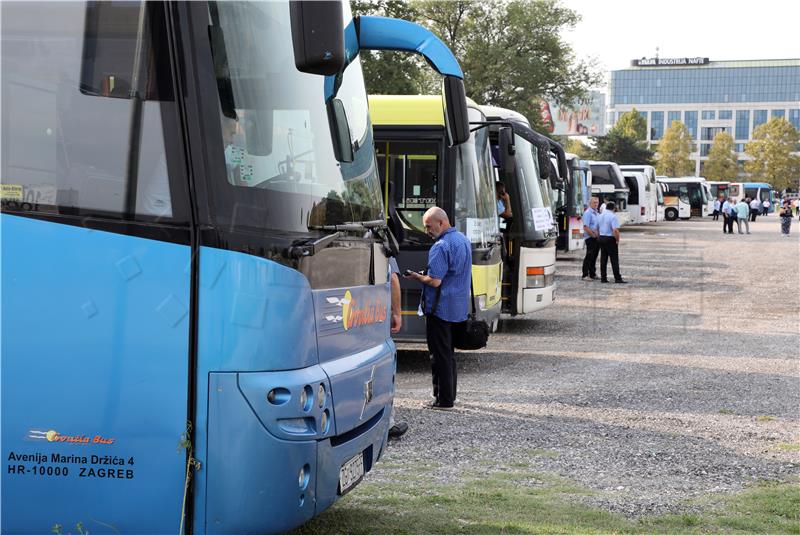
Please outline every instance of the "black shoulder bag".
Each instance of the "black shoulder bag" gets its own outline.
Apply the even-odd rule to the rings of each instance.
[[[467,350],[477,350],[486,347],[490,331],[488,323],[484,320],[477,317],[473,287],[471,281],[471,306],[472,310],[465,321],[453,324],[452,333],[452,340],[454,349]],[[437,289],[433,305],[430,314],[434,314],[438,303],[441,291],[441,284]]]

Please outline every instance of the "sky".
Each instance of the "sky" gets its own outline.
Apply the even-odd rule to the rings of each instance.
[[[707,57],[712,61],[727,60],[800,58],[800,3],[795,0],[759,0],[755,2],[745,2],[741,0],[671,0],[658,2],[651,0],[561,0],[564,5],[578,12],[584,19],[572,30],[561,37],[572,45],[579,58],[596,57],[604,71],[628,68],[632,59],[655,57],[657,46],[661,58],[696,57]]]

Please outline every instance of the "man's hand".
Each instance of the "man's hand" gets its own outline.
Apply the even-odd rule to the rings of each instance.
[[[401,329],[402,325],[402,317],[400,313],[394,313],[394,311],[391,315],[391,333],[394,334],[398,333]]]

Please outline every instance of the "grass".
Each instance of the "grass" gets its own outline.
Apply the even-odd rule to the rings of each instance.
[[[735,496],[724,498],[717,506],[704,508],[704,512],[669,515],[633,520],[579,503],[578,498],[595,494],[568,480],[554,475],[518,470],[487,474],[458,485],[444,486],[431,485],[424,477],[418,478],[415,486],[406,481],[391,483],[366,482],[326,512],[294,532],[294,535],[359,534],[537,534],[547,535],[564,534],[606,535],[619,534],[736,534],[759,533],[800,535],[800,486],[795,482],[791,484],[764,483],[756,485]]]
[[[777,445],[777,449],[783,451],[800,451],[800,443],[781,443]]]
[[[776,418],[772,416],[766,415],[760,415],[755,418],[756,421],[761,422],[768,422],[776,420]]]

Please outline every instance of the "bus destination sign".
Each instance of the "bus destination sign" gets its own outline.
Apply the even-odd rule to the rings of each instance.
[[[709,58],[699,57],[686,57],[682,58],[647,58],[635,59],[631,61],[631,66],[642,67],[680,66],[695,65],[705,65],[709,64]]]

